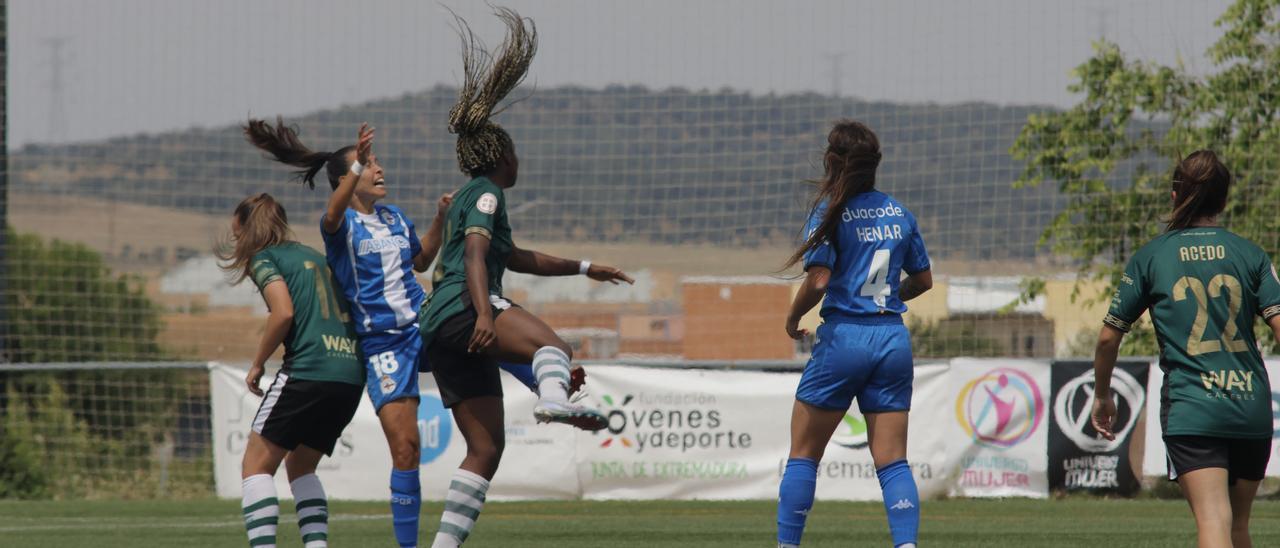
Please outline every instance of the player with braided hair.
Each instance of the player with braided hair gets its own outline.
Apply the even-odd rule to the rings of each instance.
[[[540,398],[533,413],[539,422],[560,422],[595,431],[605,427],[608,421],[600,412],[568,401],[572,348],[538,318],[502,297],[502,278],[505,270],[545,276],[585,275],[598,281],[634,283],[632,279],[616,268],[558,258],[515,246],[507,216],[504,191],[517,183],[518,162],[513,141],[507,131],[491,121],[498,103],[522,81],[538,47],[535,25],[509,9],[499,8],[496,13],[507,27],[507,37],[493,56],[488,55],[462,18],[457,19],[463,46],[464,80],[456,105],[450,110],[449,130],[457,135],[457,153],[460,169],[472,179],[454,193],[454,201],[445,218],[442,253],[433,276],[433,289],[420,317],[427,356],[445,405],[450,408],[467,444],[467,455],[452,480],[434,547],[455,547],[465,541],[481,511],[489,483],[497,469],[505,441],[501,382],[498,376],[499,362],[533,363]]]

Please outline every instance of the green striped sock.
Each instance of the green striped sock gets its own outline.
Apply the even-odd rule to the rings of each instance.
[[[296,501],[295,505],[301,537],[304,543],[304,548],[327,548],[327,499],[319,478],[313,473],[298,478],[291,482],[291,489]]]
[[[539,387],[539,398],[545,401],[568,402],[567,390],[570,382],[570,360],[568,355],[557,347],[547,346],[538,349],[533,356],[533,371]]]
[[[489,483],[485,478],[466,470],[458,469],[455,473],[445,501],[445,509],[441,518],[440,527],[431,548],[456,548],[466,540],[474,526],[483,507]]]
[[[244,479],[242,483],[242,511],[250,547],[275,548],[279,509],[273,477],[266,474],[259,474]]]

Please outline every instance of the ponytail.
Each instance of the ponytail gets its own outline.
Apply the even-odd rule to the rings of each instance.
[[[300,181],[309,188],[315,189],[314,179],[320,170],[327,167],[327,173],[331,188],[336,189],[338,180],[349,168],[344,160],[353,147],[349,146],[341,148],[333,152],[314,152],[300,141],[295,130],[285,124],[282,117],[278,117],[275,127],[263,120],[250,118],[243,128],[246,138],[251,144],[267,153],[268,158],[284,164],[300,168],[294,172],[295,179]]]

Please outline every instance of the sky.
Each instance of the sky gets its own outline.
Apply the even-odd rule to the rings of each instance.
[[[882,0],[739,0],[503,0],[504,4],[535,20],[542,40],[528,80],[543,88],[569,84],[598,88],[612,84],[739,90],[762,94],[814,91],[875,100],[948,103],[983,101],[1001,104],[1070,105],[1071,69],[1091,55],[1091,42],[1105,35],[1132,56],[1203,72],[1210,68],[1202,53],[1220,34],[1213,23],[1229,3],[1225,0]],[[501,41],[502,29],[484,2],[456,0],[118,0],[9,0],[9,138],[12,149],[30,143],[88,141],[123,135],[232,124],[252,113],[293,115],[400,95],[460,81],[459,45],[447,4],[492,45]]]

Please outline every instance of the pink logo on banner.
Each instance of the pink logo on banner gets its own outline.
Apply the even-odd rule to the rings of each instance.
[[[1045,404],[1039,387],[1031,377],[1022,371],[1006,368],[997,368],[989,371],[965,384],[958,395],[955,409],[957,421],[972,439],[982,445],[1002,449],[1013,447],[1029,438],[1039,427],[1045,411]]]

